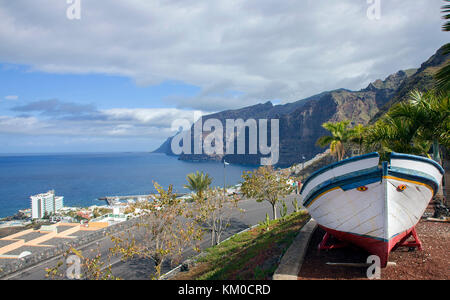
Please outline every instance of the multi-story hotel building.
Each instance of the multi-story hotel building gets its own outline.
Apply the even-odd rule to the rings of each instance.
[[[30,197],[31,201],[32,217],[34,219],[39,219],[43,218],[46,214],[50,215],[60,210],[63,206],[63,198],[65,197],[59,196],[55,196],[55,191],[53,190],[46,193],[42,194],[35,195]]]

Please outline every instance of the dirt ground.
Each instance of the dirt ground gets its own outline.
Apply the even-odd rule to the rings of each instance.
[[[390,254],[389,262],[395,262],[396,266],[389,266],[381,270],[381,279],[386,280],[450,280],[450,223],[444,223],[422,220],[416,227],[417,232],[423,246],[423,251],[410,251],[405,247],[401,247]],[[365,263],[367,258],[370,254],[356,247],[349,247],[318,252],[317,247],[324,234],[323,230],[319,228],[314,233],[302,267],[299,276],[299,280],[306,280],[310,279],[317,280],[353,279],[354,280],[367,279],[366,274],[367,268],[329,266],[325,264],[328,262],[354,262]]]

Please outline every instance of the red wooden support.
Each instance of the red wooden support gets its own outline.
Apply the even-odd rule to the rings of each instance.
[[[398,242],[396,246],[392,249],[392,251],[396,250],[399,247],[404,247],[402,246],[409,247],[417,247],[419,251],[420,250],[423,250],[422,244],[417,234],[415,227],[414,227],[409,234],[406,235],[403,239]],[[408,238],[412,236],[414,239],[414,241],[411,241],[407,242]]]
[[[336,249],[346,247],[348,244],[344,242],[339,241],[330,245],[327,245],[329,238],[333,236],[327,232],[326,232],[321,242],[318,247],[318,249],[319,251],[324,250]]]

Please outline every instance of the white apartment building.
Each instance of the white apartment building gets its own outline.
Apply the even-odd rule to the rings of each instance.
[[[59,196],[55,196],[55,191],[53,190],[46,193],[42,194],[35,195],[30,197],[31,201],[32,217],[34,219],[40,219],[44,217],[46,213],[50,215],[58,211],[63,208],[63,198],[65,197]]]

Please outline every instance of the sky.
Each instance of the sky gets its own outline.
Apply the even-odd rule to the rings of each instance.
[[[206,113],[239,108],[269,101],[283,104],[299,100],[324,91],[342,88],[358,91],[377,79],[383,79],[399,70],[418,67],[448,41],[448,34],[441,31],[443,23],[440,7],[445,3],[441,0],[218,0],[0,0],[0,153],[152,151],[175,132],[171,125],[175,119],[193,120],[195,111]]]

